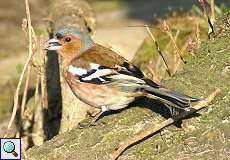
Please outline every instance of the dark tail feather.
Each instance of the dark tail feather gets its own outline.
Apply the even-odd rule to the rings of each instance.
[[[191,103],[201,101],[204,99],[195,98],[185,95],[184,94],[173,91],[167,90],[169,89],[161,88],[156,88],[148,87],[144,89],[150,94],[149,96],[156,99],[160,100],[160,101],[169,105],[176,108],[183,109],[183,110],[188,107],[189,107]]]

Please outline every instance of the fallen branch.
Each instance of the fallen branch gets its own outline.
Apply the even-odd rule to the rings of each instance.
[[[132,137],[132,138],[126,140],[120,143],[116,151],[111,154],[111,160],[115,160],[128,148],[133,145],[150,136],[164,128],[184,118],[189,115],[198,111],[208,106],[220,92],[220,89],[216,89],[215,91],[206,98],[206,100],[200,102],[196,105],[192,107],[191,106],[191,110],[187,112],[184,112],[173,118],[170,118],[158,124],[157,125],[153,124],[147,129],[144,131],[140,132]]]

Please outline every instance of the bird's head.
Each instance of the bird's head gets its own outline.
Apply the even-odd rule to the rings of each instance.
[[[55,33],[53,38],[48,40],[47,42],[48,44],[47,50],[56,50],[58,54],[59,52],[63,57],[68,56],[75,56],[94,46],[94,42],[93,41],[88,34],[82,32],[78,29],[74,27],[66,27],[59,30]]]

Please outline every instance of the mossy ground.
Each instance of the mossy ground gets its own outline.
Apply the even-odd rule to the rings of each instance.
[[[182,128],[171,126],[161,131],[161,132],[134,146],[127,150],[117,159],[122,160],[127,160],[166,159],[216,159],[228,159],[230,156],[230,129],[229,125],[230,121],[230,92],[229,90],[230,74],[226,67],[229,67],[230,59],[229,41],[230,27],[226,30],[219,34],[214,38],[202,44],[201,48],[196,51],[196,56],[185,66],[183,71],[162,83],[169,88],[174,89],[193,96],[200,97],[206,97],[217,88],[221,88],[221,95],[217,97],[209,107],[199,112],[202,115],[183,120]],[[29,159],[74,159],[89,160],[96,159],[105,160],[109,159],[109,154],[113,152],[119,142],[128,138],[132,137],[132,135],[146,128],[151,123],[158,123],[165,119],[160,116],[149,109],[140,107],[134,107],[122,111],[119,113],[103,117],[99,122],[97,126],[84,129],[74,129],[66,133],[59,135],[41,146],[32,148],[27,151],[27,155]]]
[[[215,38],[204,43],[200,49],[195,52],[197,52],[197,56],[191,60],[182,73],[164,82],[164,85],[172,89],[178,90],[187,94],[199,97],[205,97],[217,88],[221,88],[221,94],[213,104],[206,109],[200,112],[201,116],[184,121],[183,126],[185,126],[181,131],[173,132],[174,127],[167,128],[174,133],[171,138],[174,140],[173,144],[165,150],[163,154],[156,154],[153,159],[168,159],[174,157],[174,159],[225,159],[229,158],[229,149],[230,145],[229,136],[230,129],[229,125],[230,121],[229,107],[230,103],[230,73],[225,71],[228,66],[230,61],[229,37],[227,33],[224,37]]]

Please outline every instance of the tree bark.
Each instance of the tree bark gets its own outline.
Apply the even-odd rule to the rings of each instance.
[[[76,98],[73,94],[70,88],[65,81],[62,74],[61,60],[57,53],[53,51],[48,51],[48,55],[41,51],[41,53],[37,53],[38,57],[41,56],[41,77],[37,75],[41,80],[36,85],[39,91],[39,93],[34,94],[28,97],[28,102],[25,108],[25,117],[21,121],[21,127],[18,131],[23,139],[23,144],[24,148],[28,148],[34,145],[41,145],[44,141],[52,138],[58,134],[69,130],[78,125],[79,122],[84,119],[90,107]],[[52,37],[54,32],[60,28],[66,26],[72,26],[80,28],[83,31],[89,34],[93,32],[95,25],[95,19],[93,11],[87,2],[83,0],[50,0],[46,10],[51,14],[46,16],[37,27],[35,28],[41,32],[37,34],[37,37],[47,40],[47,39]]]
[[[59,133],[62,133],[66,131],[70,130],[77,125],[80,121],[84,119],[90,107],[86,104],[77,99],[72,92],[65,80],[62,73],[61,59],[56,55],[51,56],[48,54],[47,72],[47,76],[49,80],[47,81],[48,85],[48,93],[52,92],[49,97],[49,109],[52,113],[58,113],[53,111],[59,108],[58,112],[62,114],[61,115],[60,125],[56,127]],[[63,27],[68,26],[73,26],[78,28],[84,32],[90,34],[94,30],[95,24],[95,19],[94,14],[91,8],[87,2],[83,0],[55,0],[51,2],[50,9],[52,25],[51,32],[51,37],[54,32]],[[53,131],[53,126],[51,125],[47,128],[49,133]],[[53,63],[50,65],[48,64]]]

